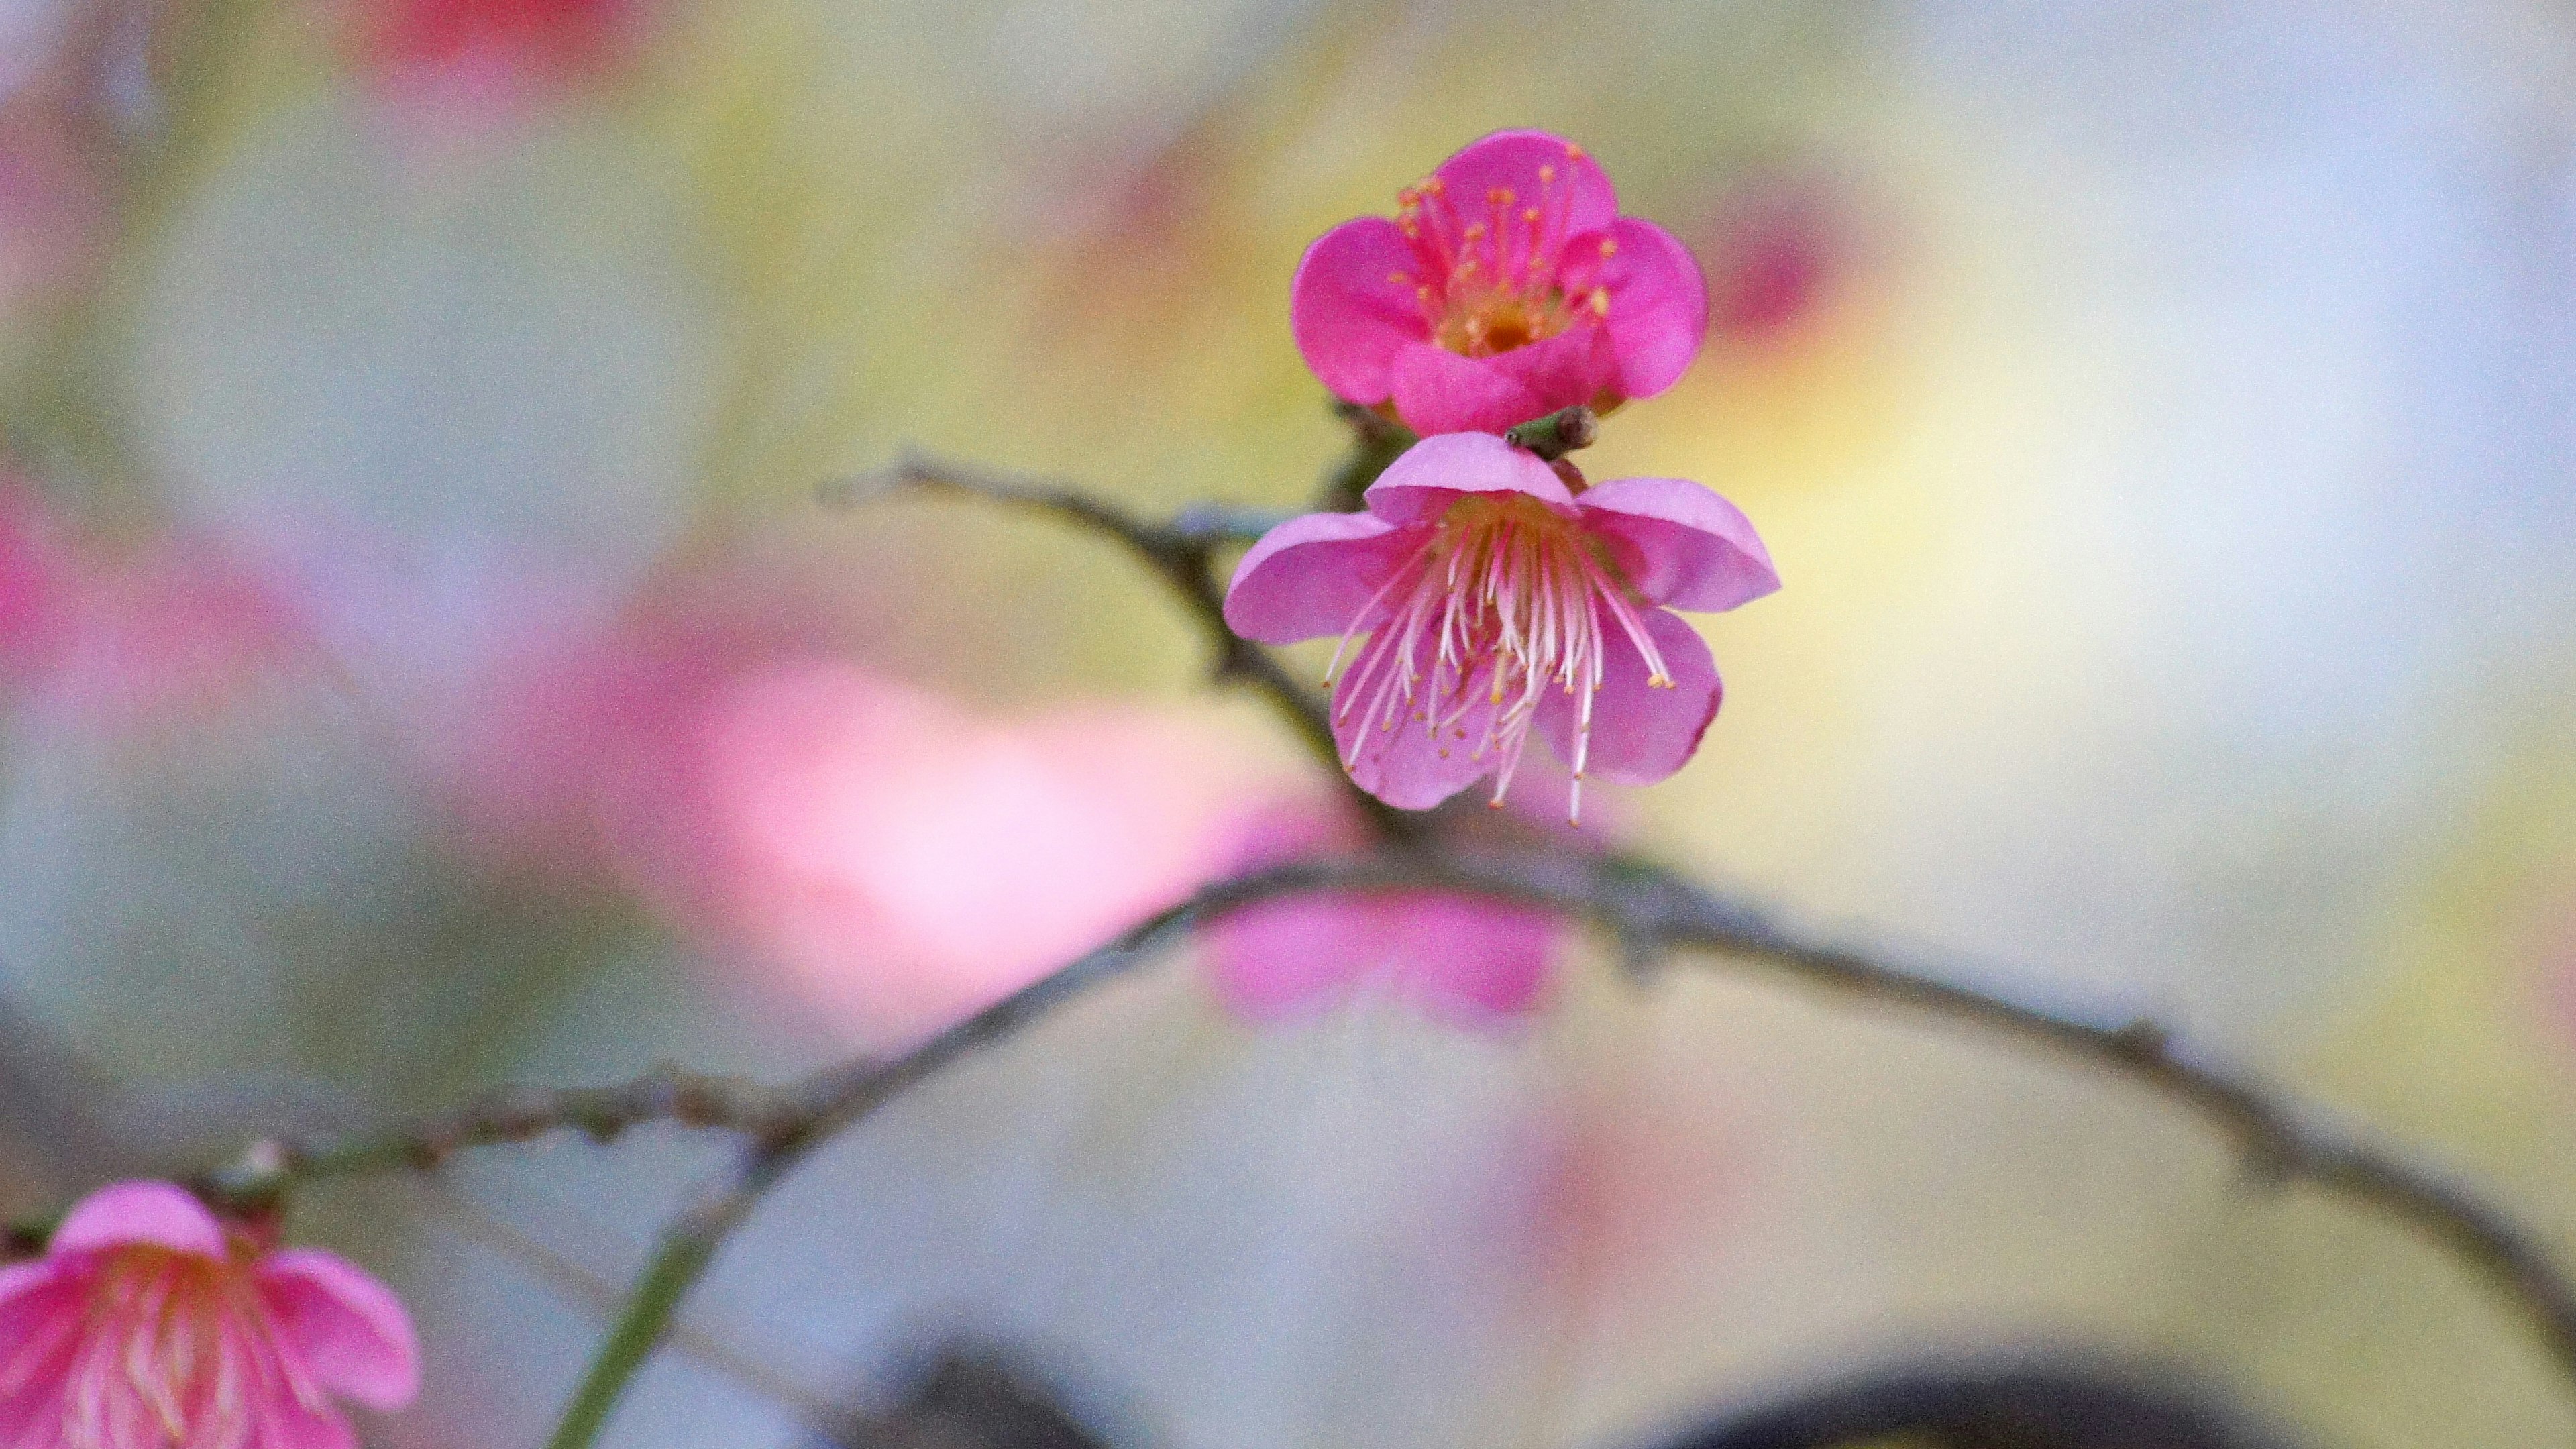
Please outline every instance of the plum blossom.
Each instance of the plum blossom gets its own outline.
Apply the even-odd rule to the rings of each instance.
[[[109,546],[71,531],[26,485],[0,479],[0,682],[32,704],[96,730],[123,730],[217,704],[260,672],[308,658],[309,634],[297,605],[271,580],[225,553],[212,538],[182,533],[157,534],[127,546]]]
[[[359,57],[378,82],[394,92],[470,114],[508,113],[531,95],[594,77],[612,69],[631,47],[641,27],[643,0],[354,0]]]
[[[1208,880],[1223,866],[1228,824],[1252,766],[1193,715],[1136,706],[1059,705],[1016,719],[986,719],[945,697],[839,660],[784,660],[731,682],[704,713],[694,769],[703,801],[691,832],[699,858],[665,858],[645,889],[705,919],[851,1036],[879,1046],[915,1040],[1015,990]]]
[[[1344,765],[1360,787],[1397,808],[1428,808],[1487,776],[1502,803],[1533,729],[1573,774],[1568,812],[1579,820],[1582,783],[1589,774],[1627,785],[1656,783],[1686,764],[1720,705],[1721,682],[1705,642],[1671,610],[1726,611],[1776,590],[1779,582],[1764,546],[1740,510],[1700,484],[1673,478],[1622,478],[1587,487],[1568,463],[1551,465],[1491,434],[1463,433],[1425,438],[1390,465],[1365,494],[1366,512],[1309,514],[1275,526],[1241,560],[1225,603],[1227,623],[1246,638],[1277,644],[1339,634],[1332,718]]]
[[[1688,369],[1708,330],[1705,281],[1686,247],[1658,226],[1619,215],[1613,184],[1582,148],[1542,131],[1498,131],[1465,147],[1420,184],[1400,192],[1397,218],[1362,217],[1327,232],[1308,248],[1292,284],[1292,328],[1299,350],[1324,384],[1342,399],[1369,406],[1387,404],[1418,434],[1502,430],[1570,405],[1608,406],[1664,392]]]
[[[187,1192],[164,1182],[134,1181],[103,1188],[77,1205],[54,1232],[45,1258],[0,1269],[0,1442],[82,1449],[353,1449],[357,1441],[334,1398],[385,1411],[405,1406],[418,1390],[417,1350],[409,1315],[389,1288],[329,1252],[268,1249],[243,1230],[229,1229]]]
[[[1544,1000],[1560,926],[1548,912],[1468,896],[1426,891],[1377,894],[1315,893],[1258,903],[1221,917],[1201,933],[1201,956],[1221,1003],[1240,1018],[1265,1026],[1311,1017],[1365,991],[1380,991],[1405,1000],[1433,1019],[1461,1026],[1493,1026],[1526,1015]],[[1353,820],[1316,802],[1279,802],[1250,817],[1234,863],[1239,872],[1359,848],[1365,839]]]

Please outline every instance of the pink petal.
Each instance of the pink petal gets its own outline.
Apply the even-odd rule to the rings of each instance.
[[[1674,688],[1649,688],[1646,664],[1621,627],[1604,617],[1605,669],[1603,685],[1594,698],[1586,776],[1623,784],[1649,785],[1670,776],[1690,760],[1719,707],[1723,691],[1711,654],[1697,632],[1677,615],[1659,608],[1644,611],[1644,624],[1673,679]],[[1560,759],[1573,761],[1577,730],[1575,700],[1552,690],[1540,707],[1536,724]]]
[[[48,1248],[52,1256],[109,1249],[132,1244],[153,1244],[178,1252],[222,1259],[227,1251],[223,1229],[213,1215],[192,1195],[168,1182],[128,1181],[99,1189],[78,1203],[55,1231]]]
[[[1395,357],[1390,376],[1390,391],[1399,415],[1407,425],[1422,435],[1479,431],[1496,433],[1554,410],[1549,404],[1491,358],[1469,358],[1423,341],[1406,345]]]
[[[1395,935],[1392,951],[1402,965],[1409,991],[1429,1014],[1459,1025],[1491,1025],[1535,1008],[1550,977],[1558,923],[1547,913],[1476,898],[1423,894],[1388,899],[1381,909]]]
[[[256,1274],[260,1295],[277,1324],[280,1338],[298,1352],[305,1366],[321,1384],[367,1407],[388,1411],[409,1403],[418,1390],[417,1346],[410,1318],[395,1294],[375,1278],[335,1255],[315,1250],[289,1250],[272,1254],[259,1263]]]
[[[1346,895],[1314,895],[1259,904],[1223,918],[1203,934],[1203,958],[1222,1004],[1237,1016],[1261,1025],[1308,1017],[1346,997],[1378,946],[1379,925],[1369,901]]]
[[[1616,252],[1600,262],[1591,280],[1610,294],[1605,322],[1616,352],[1620,394],[1630,399],[1656,396],[1677,382],[1694,360],[1709,330],[1709,306],[1705,280],[1695,258],[1683,244],[1661,228],[1639,219],[1620,219],[1607,228],[1606,237],[1616,245]],[[1582,238],[1568,247],[1571,254],[1599,246],[1598,239]]]
[[[1618,212],[1615,188],[1597,163],[1566,139],[1538,130],[1513,130],[1494,132],[1466,146],[1441,165],[1436,173],[1458,207],[1472,218],[1485,203],[1485,197],[1497,187],[1512,190],[1519,206],[1538,206],[1543,186],[1551,197],[1573,188],[1572,206],[1563,235],[1596,230],[1609,224]],[[1543,184],[1539,174],[1542,167],[1550,168],[1555,180]]]
[[[1318,513],[1295,517],[1270,529],[1238,563],[1223,607],[1228,625],[1245,638],[1275,644],[1340,634],[1351,628],[1371,599],[1423,541],[1417,532],[1401,529],[1368,513]]]
[[[0,1268],[0,1446],[17,1444],[44,1406],[59,1397],[63,1377],[86,1329],[88,1274],[83,1266],[59,1258]]]
[[[261,1432],[245,1449],[357,1449],[358,1442],[353,1430],[342,1416],[326,1408],[309,1408],[296,1401],[291,1394],[281,1394],[255,1408]]]
[[[1354,783],[1386,803],[1401,809],[1428,809],[1496,769],[1493,752],[1480,749],[1496,709],[1490,700],[1493,667],[1489,659],[1465,681],[1467,709],[1441,737],[1433,738],[1426,723],[1413,717],[1429,702],[1419,697],[1401,709],[1391,728],[1366,709],[1371,700],[1352,700],[1355,685],[1364,675],[1357,667],[1344,674],[1335,694],[1335,733]],[[1417,658],[1430,658],[1429,646],[1417,645]],[[1372,679],[1369,687],[1373,696],[1378,686]]]
[[[1588,531],[1611,541],[1614,560],[1646,600],[1673,608],[1706,612],[1726,611],[1778,590],[1780,582],[1766,549],[1747,518],[1728,500],[1694,481],[1668,478],[1624,478],[1605,481],[1587,490],[1579,499]]]
[[[1464,495],[1520,493],[1534,497],[1560,513],[1571,515],[1577,504],[1564,483],[1546,463],[1490,433],[1464,432],[1427,436],[1392,462],[1367,491],[1365,499],[1370,514],[1393,525],[1433,524]]]
[[[1309,245],[1291,284],[1291,329],[1300,352],[1328,389],[1344,399],[1374,406],[1390,396],[1389,370],[1398,352],[1430,335],[1413,278],[1421,269],[1412,247],[1392,220],[1366,216],[1336,227]]]
[[[1535,411],[1513,422],[1528,421],[1567,406],[1600,402],[1622,396],[1619,356],[1609,328],[1580,322],[1564,333],[1480,360],[1483,365],[1518,384],[1538,405]]]

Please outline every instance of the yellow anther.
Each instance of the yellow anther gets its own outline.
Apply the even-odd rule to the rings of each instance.
[[[1555,178],[1555,169],[1553,165],[1543,164],[1538,171],[1538,178],[1543,186],[1552,183]]]
[[[1541,212],[1537,207],[1525,208],[1522,214],[1522,218],[1525,223],[1534,225],[1540,220]]]
[[[1516,199],[1515,193],[1508,187],[1497,187],[1490,190],[1487,197],[1489,204],[1499,207],[1509,207]]]
[[[1610,309],[1610,300],[1605,288],[1596,287],[1590,294],[1589,305],[1597,315],[1606,316]]]
[[[1473,241],[1482,238],[1486,232],[1485,223],[1477,222],[1466,227],[1463,234],[1466,240]]]
[[[1618,249],[1615,239],[1604,238],[1599,245],[1600,255],[1605,258],[1615,255]]]
[[[1399,286],[1412,285],[1413,280],[1408,273],[1401,271],[1394,271],[1389,274],[1387,279],[1390,285]]]

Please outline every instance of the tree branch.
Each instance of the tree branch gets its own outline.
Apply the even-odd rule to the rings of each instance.
[[[1618,855],[1590,861],[1548,851],[1465,857],[1431,848],[1396,847],[1374,857],[1283,866],[1220,882],[1139,923],[1113,941],[896,1057],[856,1061],[825,1070],[792,1089],[730,1178],[700,1200],[669,1229],[586,1376],[551,1449],[585,1449],[671,1322],[688,1291],[764,1195],[826,1141],[962,1056],[1006,1040],[1054,1007],[1135,967],[1196,926],[1261,901],[1317,892],[1449,891],[1546,909],[1656,951],[1687,947],[1770,968],[1798,984],[2001,1033],[2137,1084],[2198,1114],[2233,1139],[2260,1183],[2302,1184],[2386,1214],[2458,1257],[2522,1314],[2563,1371],[2576,1376],[2576,1294],[2537,1239],[2462,1183],[2316,1120],[2236,1072],[2199,1060],[2153,1022],[2120,1017],[2086,1018],[1947,982],[1864,948],[1804,934],[1745,904],[1724,899],[1662,867]],[[393,1167],[400,1157],[380,1152],[362,1160]]]
[[[1074,485],[972,466],[910,453],[882,473],[836,482],[822,490],[826,500],[847,505],[900,489],[943,490],[1056,516],[1117,540],[1156,571],[1201,626],[1215,654],[1214,675],[1241,682],[1271,699],[1306,742],[1344,778],[1327,702],[1287,673],[1275,654],[1233,633],[1223,615],[1225,590],[1215,569],[1218,550],[1255,541],[1280,515],[1208,505],[1186,509],[1169,524],[1147,521]],[[1419,818],[1399,812],[1352,786],[1350,798],[1382,837],[1413,840],[1423,833]]]

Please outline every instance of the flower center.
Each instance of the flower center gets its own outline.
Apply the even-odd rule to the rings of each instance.
[[[1536,198],[1524,198],[1508,187],[1491,188],[1477,205],[1454,198],[1437,175],[1399,193],[1398,225],[1414,250],[1419,266],[1389,276],[1394,285],[1412,287],[1434,341],[1444,349],[1469,357],[1490,357],[1553,337],[1578,324],[1597,324],[1608,314],[1610,298],[1604,287],[1571,285],[1567,275],[1573,192],[1553,165],[1542,165]],[[1616,249],[1606,237],[1600,244],[1604,258]],[[1569,146],[1569,161],[1582,154]]]
[[[1441,759],[1464,749],[1471,759],[1495,761],[1497,781],[1491,804],[1503,803],[1538,711],[1551,686],[1575,699],[1571,814],[1578,819],[1594,699],[1604,680],[1610,629],[1621,630],[1644,661],[1650,688],[1674,684],[1623,578],[1578,526],[1527,495],[1461,498],[1431,530],[1428,538],[1355,617],[1326,675],[1328,685],[1356,636],[1367,630],[1336,704],[1337,724],[1357,719],[1361,728],[1343,731],[1345,768],[1394,745],[1398,728],[1420,728]]]
[[[315,1403],[318,1391],[281,1357],[245,1284],[225,1263],[140,1244],[113,1251],[90,1288],[86,1329],[69,1371],[64,1442],[76,1449],[123,1449],[133,1445],[240,1446],[253,1441],[258,1406],[282,1395]]]

